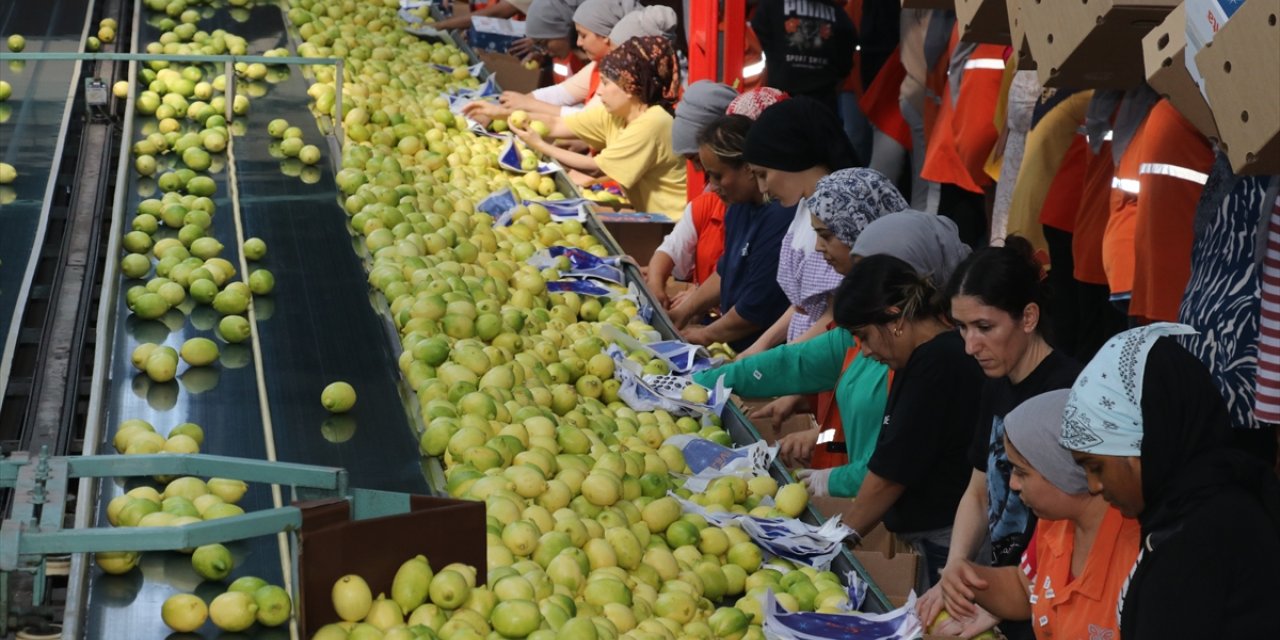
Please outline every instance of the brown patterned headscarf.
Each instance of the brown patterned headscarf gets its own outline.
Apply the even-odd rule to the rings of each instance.
[[[617,84],[625,91],[651,106],[660,106],[670,112],[679,97],[680,75],[677,57],[669,40],[662,36],[642,36],[628,40],[602,59],[600,63],[601,75]]]

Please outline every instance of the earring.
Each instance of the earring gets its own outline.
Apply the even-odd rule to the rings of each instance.
[[[894,329],[894,336],[897,337],[901,337],[902,333],[902,329],[900,327]]]

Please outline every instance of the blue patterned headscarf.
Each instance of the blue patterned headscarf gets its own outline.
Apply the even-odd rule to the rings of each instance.
[[[877,171],[866,168],[853,168],[840,170],[820,178],[813,194],[805,201],[808,211],[820,219],[841,242],[852,248],[861,232],[874,221],[886,215],[906,210],[909,205],[890,180]]]
[[[1073,386],[1064,412],[1061,445],[1070,450],[1105,456],[1140,457],[1144,430],[1142,406],[1143,383],[1148,354],[1159,337],[1195,334],[1196,329],[1182,324],[1161,322],[1125,331],[1110,339],[1083,370]]]

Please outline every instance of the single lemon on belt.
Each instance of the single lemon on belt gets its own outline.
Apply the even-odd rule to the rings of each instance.
[[[327,385],[321,394],[321,404],[329,411],[333,413],[343,413],[349,411],[356,404],[356,393],[353,387],[348,383],[340,381]]]

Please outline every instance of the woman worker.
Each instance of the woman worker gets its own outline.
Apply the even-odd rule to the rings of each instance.
[[[969,451],[969,461],[972,466],[969,485],[955,514],[946,573],[970,571],[968,561],[981,558],[981,563],[999,567],[1017,567],[1035,527],[1035,516],[1010,488],[1010,468],[1004,445],[1004,423],[1006,414],[1031,397],[1053,390],[1070,388],[1082,368],[1075,360],[1051,348],[1045,337],[1046,295],[1041,266],[1034,260],[1030,243],[1020,237],[1010,236],[1003,247],[988,247],[975,252],[953,275],[946,289],[952,319],[964,339],[966,349],[977,361],[988,378],[982,392],[980,415]],[[920,600],[921,617],[932,619],[942,605],[940,591],[935,588]],[[1032,628],[1027,623],[1002,624],[1001,630],[1012,640],[1032,637]],[[985,542],[990,540],[990,556],[985,556]]]
[[[1070,391],[1062,389],[1035,396],[1007,414],[1004,425],[1005,448],[1011,468],[1010,487],[1038,518],[1034,533],[1019,566],[985,567],[964,560],[967,571],[945,573],[939,586],[949,607],[959,615],[930,630],[936,634],[969,636],[990,626],[996,619],[1029,621],[1037,639],[1120,637],[1115,605],[1140,549],[1140,523],[1124,515],[1099,495],[1090,494],[1085,474],[1059,442],[1063,413]],[[996,617],[980,614],[983,609]]]
[[[978,398],[985,378],[975,359],[966,354],[962,337],[948,325],[935,288],[905,261],[886,255],[874,255],[858,262],[835,294],[834,320],[858,339],[865,355],[892,368],[895,377],[887,399],[883,422],[861,488],[842,519],[854,532],[855,542],[882,521],[888,530],[915,547],[922,559],[916,587],[922,593],[936,582],[948,555],[952,519],[971,472],[965,455],[978,413]]]
[[[724,229],[723,222],[726,205],[716,193],[708,189],[687,204],[683,215],[653,254],[646,268],[646,281],[660,304],[669,310],[693,290],[687,289],[672,300],[666,296],[668,278],[674,275],[678,279],[700,285],[713,274],[724,247]],[[709,124],[724,115],[743,115],[754,121],[764,108],[787,98],[785,94],[769,88],[756,88],[740,95],[727,85],[704,80],[690,84],[676,108],[672,132],[673,149],[701,170],[702,166],[698,153],[697,135]]]
[[[783,342],[801,341],[825,331],[831,317],[828,306],[831,295],[842,279],[815,250],[816,241],[803,200],[813,192],[819,179],[832,172],[860,164],[836,115],[818,101],[802,97],[783,101],[764,110],[748,138],[746,158],[756,176],[761,190],[784,205],[797,207],[796,216],[784,239],[779,259],[779,283],[792,304],[792,308],[747,351],[746,355],[758,353]]]
[[[590,109],[562,118],[550,116],[550,138],[579,138],[599,152],[594,156],[581,154],[556,146],[529,129],[513,127],[513,131],[532,149],[562,164],[576,184],[587,185],[605,176],[621,185],[630,203],[637,211],[662,213],[677,219],[681,215],[685,201],[685,161],[671,149],[672,107],[678,95],[680,82],[678,61],[669,41],[657,35],[630,39],[601,61],[601,107]]]
[[[600,83],[598,62],[625,40],[642,35],[661,36],[676,26],[676,17],[672,8],[659,6],[642,8],[635,0],[585,0],[573,13],[578,47],[585,53],[591,62],[563,82],[536,90],[528,94],[511,91],[502,92],[498,103],[479,101],[464,106],[464,114],[485,123],[491,120],[508,118],[514,110],[523,110],[532,115],[568,115],[601,104],[597,96]]]
[[[742,150],[752,122],[744,116],[722,116],[704,129],[699,137],[700,153],[711,191],[723,200],[727,206],[724,221],[724,251],[718,262],[716,272],[679,307],[690,312],[688,316],[673,314],[672,318],[688,343],[705,345],[715,342],[725,342],[735,349],[751,343],[786,310],[788,302],[777,284],[776,274],[779,245],[793,212],[779,203],[766,201],[758,190],[742,158]],[[719,318],[707,325],[689,324],[690,318],[699,318],[716,306],[724,311]]]
[[[1100,494],[1127,517],[1136,517],[1142,526],[1140,551],[1119,601],[1120,637],[1129,640],[1187,637],[1191,634],[1210,634],[1224,638],[1280,638],[1276,606],[1280,595],[1280,491],[1274,471],[1250,453],[1233,448],[1227,407],[1204,365],[1169,336],[1195,333],[1191,327],[1170,323],[1156,323],[1119,334],[1108,341],[1085,368],[1072,389],[1064,414],[1060,441],[1085,472],[1091,493]]]
[[[969,247],[961,242],[954,222],[942,216],[910,210],[879,217],[855,234],[857,227],[832,208],[822,206],[811,214],[817,238],[817,250],[837,272],[846,275],[857,261],[869,255],[887,254],[904,260],[936,287],[941,288],[958,266],[970,253]],[[812,411],[818,418],[813,428],[792,433],[779,439],[780,455],[792,464],[806,466],[814,463],[815,469],[804,478],[812,493],[821,495],[829,475],[844,474],[821,469],[813,454],[821,432],[838,426],[836,422],[844,422],[845,447],[852,464],[853,454],[858,448],[853,442],[843,404],[837,392],[838,420],[833,421],[820,393],[817,407],[805,407],[805,396],[792,394],[809,393],[802,387],[791,388],[796,381],[791,380],[773,390],[754,389],[749,379],[731,386],[741,395],[782,396],[749,414],[754,421],[768,421],[776,426],[797,412]],[[776,351],[781,354],[808,352],[797,343],[795,349],[790,345],[777,347],[755,357],[759,358]],[[831,336],[824,334],[819,339],[831,340]],[[882,198],[882,204],[893,199]],[[895,201],[890,208],[898,206]]]

